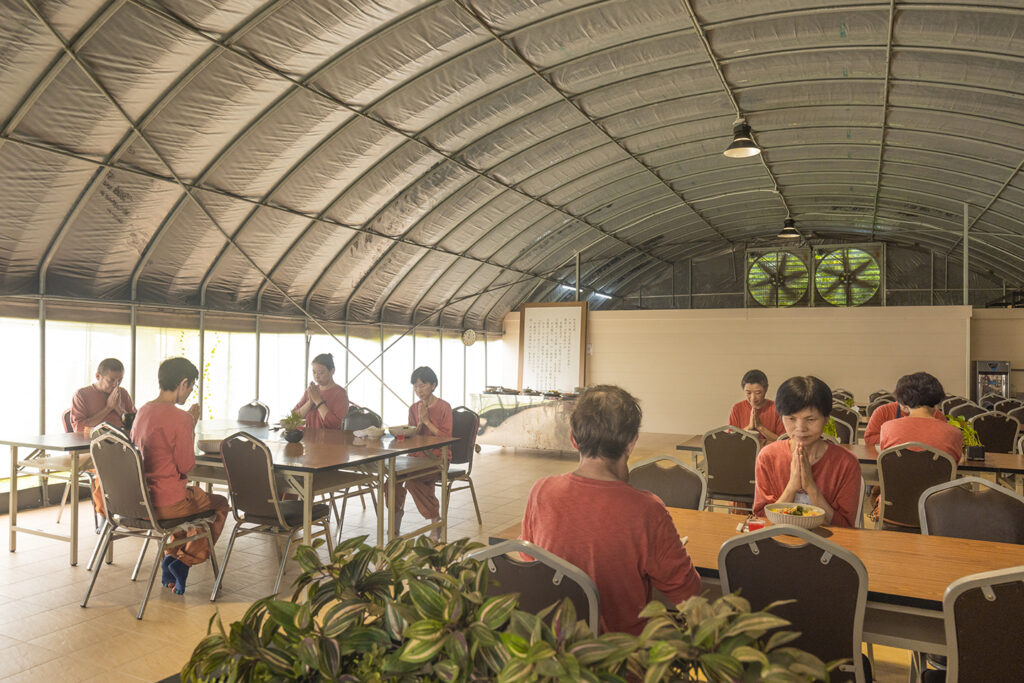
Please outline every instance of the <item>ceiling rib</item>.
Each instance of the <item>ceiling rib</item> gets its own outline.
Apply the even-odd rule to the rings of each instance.
[[[988,202],[974,218],[968,223],[967,231],[969,232],[983,215],[988,212],[991,207],[999,198],[1015,177],[1021,170],[1024,165],[1024,158],[1007,178],[1000,188],[991,198]],[[962,243],[963,236],[961,235],[954,243],[946,254],[947,256]]]
[[[606,138],[620,149],[651,175],[673,195],[677,197],[682,204],[700,218],[706,225],[726,242],[732,244],[729,240],[719,233],[697,210],[693,208],[682,194],[677,191],[656,172],[617,139],[608,132],[605,127],[584,110],[579,104],[569,97],[542,74],[538,68],[533,64],[512,44],[497,33],[470,4],[463,0],[452,0],[458,5],[500,44],[525,66],[529,69],[567,104],[572,107]]]
[[[248,254],[230,236],[175,172],[164,156],[160,153],[127,112],[100,81],[92,71],[71,48],[69,44],[35,6],[32,0],[21,0],[47,29],[61,47],[83,72],[94,86],[111,104],[149,150],[156,157],[172,176],[181,189],[186,193],[210,222],[226,239],[230,241],[251,266],[265,278],[270,278]],[[274,282],[275,288],[307,318],[348,352],[348,346],[330,332],[320,320],[312,316]],[[405,399],[396,393],[375,373],[371,370],[354,354],[349,353],[362,365],[386,388],[405,404]]]
[[[692,7],[691,0],[682,0],[683,5],[689,16],[695,30],[705,51],[710,64],[718,76],[725,92],[733,106],[737,119],[746,119],[739,106],[732,89],[725,77],[719,62],[711,47],[705,32]],[[776,192],[786,211],[787,216],[791,215],[790,209],[786,199],[779,189],[777,180],[765,159],[765,155],[763,151],[758,156]]]
[[[598,226],[582,220],[560,208],[504,182],[491,174],[476,169],[420,137],[420,133],[414,134],[403,131],[380,117],[369,114],[335,97],[331,94],[305,84],[299,79],[267,63],[256,55],[232,45],[225,44],[218,38],[211,36],[161,8],[154,7],[136,0],[131,1],[148,11],[173,21],[206,40],[221,46],[225,49],[268,70],[283,79],[359,116],[374,122],[407,139],[423,146],[473,174],[490,180],[531,200],[563,214],[572,220],[577,221],[604,235],[604,231]],[[658,256],[617,238],[612,238],[622,243],[628,248],[646,254],[651,260],[662,261]]]

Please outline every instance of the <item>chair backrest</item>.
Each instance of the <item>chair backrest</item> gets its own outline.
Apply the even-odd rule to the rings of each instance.
[[[894,400],[894,396],[891,391],[883,389],[869,393],[869,403],[873,402],[880,398],[885,398],[890,402]]]
[[[1024,454],[1024,435],[1021,435],[1017,443],[1017,453]]]
[[[660,498],[667,507],[702,510],[706,501],[708,485],[705,476],[694,468],[671,456],[662,455],[646,459],[635,464],[629,469],[629,483],[636,488],[652,492]],[[670,467],[662,467],[658,463],[667,463]]]
[[[830,680],[865,681],[861,650],[864,614],[867,594],[867,572],[862,562],[853,553],[802,528],[780,525],[733,537],[723,544],[718,554],[718,566],[724,594],[738,591],[749,601],[753,610],[761,610],[777,600],[796,600],[772,609],[772,613],[791,622],[791,629],[802,634],[791,645],[806,651],[827,662],[839,659],[852,660],[831,673]],[[797,537],[802,543],[796,544],[780,542],[777,537]]]
[[[118,430],[106,422],[93,429],[93,437],[90,443],[90,455],[99,479],[107,518],[112,520],[116,517],[127,526],[145,527],[152,526],[159,529],[151,502],[141,455],[138,449]]]
[[[957,464],[950,455],[919,442],[910,442],[891,447],[882,451],[876,459],[881,491],[880,506],[884,520],[912,527],[920,527],[918,502],[922,493],[927,489],[937,484],[953,480],[956,475]]]
[[[248,422],[257,423],[262,425],[267,424],[269,413],[269,407],[258,400],[254,400],[239,409],[237,418],[239,422]]]
[[[1007,398],[998,393],[987,393],[977,400],[977,404],[989,410],[991,410],[995,404]]]
[[[948,415],[957,417],[961,417],[965,419],[969,419],[975,416],[988,412],[980,406],[971,402],[967,402],[955,406],[950,409]]]
[[[947,650],[948,681],[1009,681],[1008,672],[1024,672],[1024,649],[1020,645],[1024,636],[1024,567],[1013,567],[1006,569],[969,575],[952,582],[946,590],[943,603]]]
[[[842,388],[833,388],[832,391],[832,396],[834,401],[843,402],[848,399],[853,398],[853,394],[849,391]]]
[[[706,464],[709,495],[714,498],[716,494],[739,496],[754,496],[755,465],[760,446],[759,439],[750,432],[726,425],[707,431],[702,438]]]
[[[919,514],[922,534],[928,534],[951,537],[1007,543],[1024,544],[1024,497],[980,477],[972,476],[957,479],[930,487],[921,494],[919,501]]]
[[[280,511],[278,493],[274,476],[272,458],[268,448],[262,441],[244,432],[238,432],[221,441],[221,454],[235,518],[239,519],[239,513],[254,517],[277,519],[279,526],[286,526]]]
[[[1007,413],[1011,410],[1024,406],[1024,401],[1014,398],[1008,398],[1010,399],[1005,399],[994,404],[993,409],[999,412]]]
[[[452,436],[460,439],[452,447],[451,464],[468,464],[468,471],[471,472],[477,434],[479,430],[480,418],[475,412],[463,406],[453,409],[452,422]]]
[[[360,407],[354,410],[350,409],[343,422],[343,430],[355,431],[365,429],[371,427],[382,427],[382,419],[378,414],[367,408]]]
[[[837,434],[836,438],[839,444],[853,444],[856,440],[856,429],[847,422],[843,420],[833,416],[833,420],[835,425]]]
[[[893,402],[894,398],[887,396],[882,396],[882,397],[871,400],[866,409],[866,413],[869,418],[875,410],[884,405]]]
[[[968,420],[977,432],[980,440],[986,451],[990,452],[1009,453],[1013,451],[1015,439],[1020,428],[1020,424],[1018,420],[1004,413],[991,411],[974,416]]]
[[[74,431],[71,419],[71,410],[67,408],[62,414],[62,424],[64,428],[66,433],[71,433]]]
[[[941,402],[939,408],[943,414],[949,415],[951,410],[956,406],[965,404],[971,402],[967,399],[959,396],[954,396],[945,399]]]
[[[487,562],[490,575],[487,592],[489,596],[520,593],[519,608],[525,612],[536,613],[564,598],[570,598],[579,618],[587,621],[593,633],[598,634],[600,621],[599,596],[594,581],[578,567],[530,542],[518,540],[510,540],[470,553],[468,557]],[[532,562],[519,560],[506,555],[513,552],[521,552],[533,558]]]
[[[855,429],[858,425],[861,417],[859,412],[855,409],[841,404],[834,404],[830,415],[838,420],[842,420]]]
[[[1014,408],[1006,412],[1007,415],[1019,421],[1019,423],[1024,424],[1024,406],[1018,408]]]

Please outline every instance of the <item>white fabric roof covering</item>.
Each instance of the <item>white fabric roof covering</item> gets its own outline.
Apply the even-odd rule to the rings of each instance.
[[[788,214],[820,240],[903,243],[959,259],[963,202],[969,202],[971,265],[1011,284],[1024,283],[1024,127],[1024,9],[1020,0],[907,2],[780,0],[437,0],[290,0],[0,0],[0,294],[40,294],[295,314],[295,303],[326,319],[498,329],[503,315],[523,301],[563,298],[581,249],[585,287],[621,297],[666,277],[675,262],[770,243]],[[748,160],[723,157],[737,112],[746,118],[766,153]]]

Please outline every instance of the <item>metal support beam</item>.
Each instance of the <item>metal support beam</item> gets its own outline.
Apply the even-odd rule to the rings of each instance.
[[[130,393],[133,400],[137,403],[137,393],[136,395],[138,374],[137,367],[137,306],[133,303],[130,308],[130,362],[131,366],[130,385]]]
[[[46,327],[46,304],[44,299],[40,299],[39,304],[39,364],[39,433],[42,434],[46,433],[45,425],[46,407],[46,335],[45,331]],[[17,474],[13,471],[9,474],[13,477]]]
[[[260,391],[260,373],[261,351],[261,332],[260,328],[261,316],[257,314],[255,318],[255,376],[254,399],[259,401]]]
[[[206,407],[203,402],[204,397],[205,377],[205,322],[206,312],[201,310],[199,317],[199,355],[198,402],[201,409],[200,416]]]
[[[963,234],[962,238],[963,242],[963,305],[969,305],[969,242],[968,235],[970,227],[967,202],[963,203]]]
[[[575,302],[580,302],[580,252],[577,252],[575,259]]]

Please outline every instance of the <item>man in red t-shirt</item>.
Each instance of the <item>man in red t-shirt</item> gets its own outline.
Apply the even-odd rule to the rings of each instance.
[[[652,588],[657,588],[676,604],[700,592],[700,580],[664,504],[655,494],[630,487],[627,460],[637,440],[642,413],[636,399],[619,387],[604,385],[588,389],[578,400],[570,420],[570,441],[580,454],[579,466],[574,472],[538,480],[531,490],[523,520],[521,538],[544,548],[580,568],[593,579],[599,591],[601,631],[640,634],[646,621],[638,615],[652,598]]]
[[[775,441],[779,435],[785,432],[785,428],[773,401],[766,398],[768,382],[765,372],[756,369],[746,372],[741,381],[741,387],[747,397],[733,406],[730,412],[728,424],[741,429],[758,433],[762,443]]]
[[[124,426],[122,415],[135,413],[135,407],[131,397],[125,389],[120,386],[124,376],[124,366],[117,358],[107,358],[100,362],[95,377],[95,382],[76,391],[72,400],[70,417],[73,432],[82,432],[105,422],[119,428]]]

